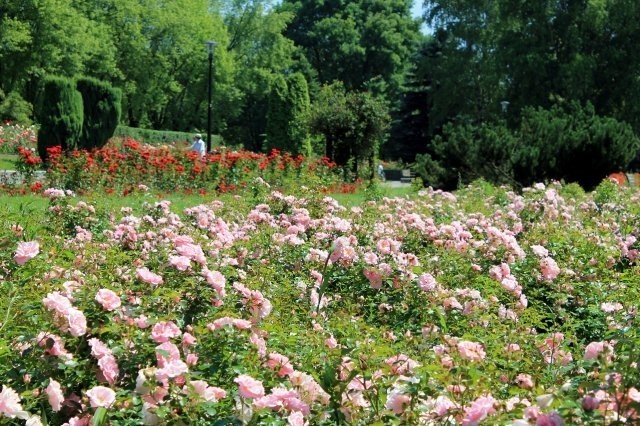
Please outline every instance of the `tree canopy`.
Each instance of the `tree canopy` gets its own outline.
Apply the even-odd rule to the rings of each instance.
[[[341,120],[313,121],[325,107],[333,107],[336,118],[345,98],[381,102],[392,119],[391,128],[379,142],[386,157],[412,162],[417,154],[434,153],[434,140],[450,126],[460,126],[460,134],[483,135],[483,130],[468,128],[504,121],[509,129],[518,129],[529,108],[558,111],[573,103],[592,106],[595,115],[627,123],[636,135],[640,130],[640,55],[636,48],[636,35],[640,30],[640,3],[634,0],[425,0],[421,20],[411,15],[411,0],[185,0],[180,2],[121,0],[4,0],[0,7],[0,119],[33,120],[45,79],[51,76],[76,79],[87,77],[107,82],[122,92],[121,124],[155,129],[203,132],[207,124],[208,84],[212,83],[213,131],[222,136],[227,144],[260,151],[275,146],[295,152],[328,152],[337,159],[342,153],[329,146],[318,146],[320,140],[332,145],[330,134],[340,134]],[[208,81],[207,41],[215,41],[212,82]],[[385,114],[377,116],[379,128],[386,128]],[[337,128],[319,131],[332,122]],[[363,157],[348,148],[351,158]],[[335,95],[335,106],[325,103]]]

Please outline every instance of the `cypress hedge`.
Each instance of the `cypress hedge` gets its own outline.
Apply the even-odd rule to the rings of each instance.
[[[78,148],[88,150],[102,148],[113,135],[119,121],[121,112],[121,90],[112,87],[109,83],[92,78],[84,77],[77,80],[76,86],[82,97],[84,116],[81,137],[78,144]]]
[[[75,83],[71,79],[50,76],[44,79],[42,97],[38,114],[40,126],[38,133],[38,153],[45,162],[47,158],[47,147],[61,146],[63,150],[71,150],[77,148],[82,131],[83,117],[83,107],[82,96],[76,89]]]

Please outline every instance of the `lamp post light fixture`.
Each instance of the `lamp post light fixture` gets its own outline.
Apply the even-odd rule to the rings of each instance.
[[[510,103],[509,101],[504,100],[500,102],[501,106],[502,113],[506,114],[508,109],[508,107]]]
[[[208,66],[209,64],[208,73],[208,105],[207,128],[207,153],[211,151],[212,144],[211,137],[212,111],[212,76],[213,54],[214,49],[217,43],[214,41],[206,41],[205,43],[208,49]]]

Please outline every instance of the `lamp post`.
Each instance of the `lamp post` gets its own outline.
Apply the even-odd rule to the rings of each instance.
[[[208,71],[208,105],[207,128],[207,152],[210,152],[212,144],[211,137],[212,110],[212,75],[213,53],[215,47],[217,43],[214,41],[206,41],[205,43],[208,48],[208,62],[209,66]]]
[[[502,113],[505,114],[507,113],[508,107],[510,103],[509,101],[504,100],[500,102],[501,106]]]

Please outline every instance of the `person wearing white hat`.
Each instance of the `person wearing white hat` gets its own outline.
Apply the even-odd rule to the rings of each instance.
[[[202,138],[201,134],[198,133],[194,135],[194,141],[191,147],[191,150],[198,152],[198,153],[202,159],[205,156],[206,152],[206,145]]]

